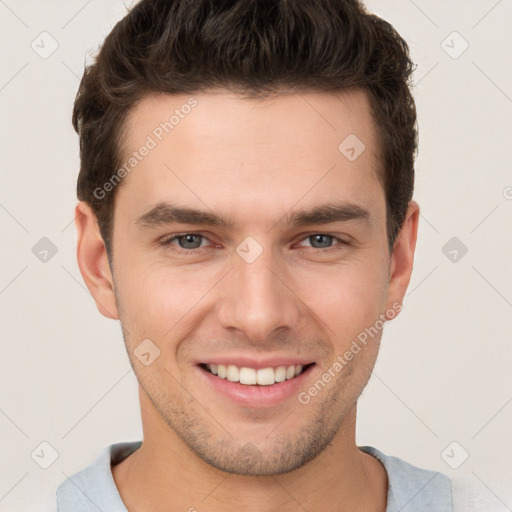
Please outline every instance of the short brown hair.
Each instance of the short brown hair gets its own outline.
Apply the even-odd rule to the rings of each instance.
[[[414,187],[414,159],[417,146],[416,110],[409,86],[413,69],[407,44],[389,23],[369,12],[356,0],[141,0],[115,26],[105,40],[93,64],[85,68],[74,105],[73,126],[79,135],[81,165],[77,185],[78,199],[88,202],[95,213],[110,260],[115,190],[98,199],[95,191],[110,179],[122,164],[122,136],[128,113],[147,93],[191,93],[220,88],[255,96],[283,91],[314,91],[333,92],[355,87],[367,90],[379,139],[382,168],[380,177],[386,196],[388,242],[391,249],[404,220]]]

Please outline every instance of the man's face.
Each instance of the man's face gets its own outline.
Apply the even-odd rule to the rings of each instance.
[[[319,454],[343,427],[371,373],[377,355],[381,332],[376,333],[341,370],[332,367],[365,329],[371,328],[403,296],[390,285],[390,253],[387,245],[385,195],[378,177],[377,141],[367,97],[359,90],[338,96],[316,93],[249,100],[228,92],[193,95],[198,105],[183,109],[190,95],[153,95],[143,99],[129,115],[126,159],[143,145],[153,146],[116,189],[113,244],[113,275],[116,303],[130,360],[142,389],[143,424],[180,438],[190,450],[215,467],[240,474],[275,474],[296,469]],[[318,217],[304,224],[296,222],[299,212],[309,212],[326,204],[343,208],[337,220]],[[200,210],[233,223],[228,225],[171,216],[171,208]],[[224,365],[229,378],[251,382],[259,377],[261,385],[235,383],[210,372],[208,365]],[[181,114],[169,133],[156,128],[178,109]],[[303,365],[301,375],[270,385],[283,377],[292,365]],[[311,394],[308,390],[331,368],[331,380]]]

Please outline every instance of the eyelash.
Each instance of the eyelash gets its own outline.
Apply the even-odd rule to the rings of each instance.
[[[301,242],[313,236],[320,235],[329,237],[333,239],[333,241],[338,241],[338,244],[328,248],[323,249],[309,248],[316,254],[320,253],[327,254],[339,250],[343,247],[351,244],[348,241],[327,233],[319,232],[315,232],[305,236],[299,241]],[[200,233],[186,232],[185,233],[177,234],[167,238],[163,239],[160,243],[161,246],[166,247],[172,245],[172,242],[184,236],[191,235],[201,237],[202,239],[209,240],[206,236]],[[200,250],[205,248],[201,247],[193,249],[185,249],[175,246],[175,250],[180,253],[186,253],[193,254]],[[304,247],[300,248],[304,250]]]

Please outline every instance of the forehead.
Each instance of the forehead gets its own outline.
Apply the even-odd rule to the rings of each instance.
[[[374,145],[375,129],[368,94],[363,89],[349,89],[333,93],[317,92],[291,93],[278,93],[265,97],[251,97],[224,90],[212,90],[196,94],[168,94],[152,93],[145,96],[133,107],[127,116],[124,145],[128,149],[135,148],[142,137],[150,135],[159,143],[164,142],[172,132],[174,138],[217,136],[227,141],[247,139],[254,143],[265,143],[271,141],[276,145],[284,142],[287,147],[304,143],[311,145],[322,139],[335,144],[339,139],[351,134],[357,135],[372,150]]]
[[[331,199],[349,199],[354,203],[375,202],[380,192],[378,146],[376,132],[367,95],[363,90],[352,90],[336,94],[326,93],[283,94],[262,98],[249,98],[225,90],[189,95],[151,94],[142,99],[128,115],[123,143],[123,158],[127,164],[123,186],[117,191],[121,200],[129,198],[130,209],[136,216],[149,206],[166,200],[215,209],[229,215],[230,210],[239,216],[244,212],[256,222],[255,213],[263,217],[263,209],[272,209],[273,219],[299,202],[305,207]]]

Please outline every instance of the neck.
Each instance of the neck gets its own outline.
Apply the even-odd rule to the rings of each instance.
[[[387,496],[387,476],[384,467],[374,458],[358,449],[355,442],[356,407],[347,415],[334,439],[314,460],[291,472],[273,476],[251,476],[230,474],[213,467],[196,456],[156,413],[149,401],[141,395],[142,417],[151,420],[144,422],[144,440],[140,448],[122,462],[111,469],[122,500],[130,512],[142,512],[164,508],[170,512],[183,511],[235,512],[241,510],[249,512],[295,512],[299,510],[321,510],[327,512],[353,512],[367,510],[385,512]]]

